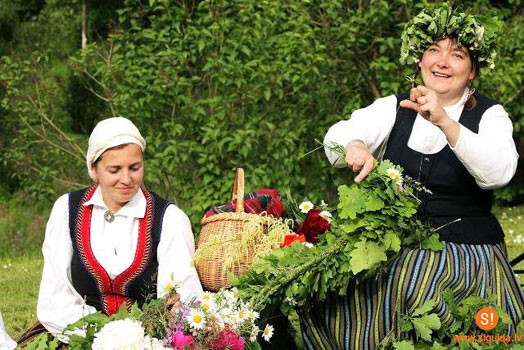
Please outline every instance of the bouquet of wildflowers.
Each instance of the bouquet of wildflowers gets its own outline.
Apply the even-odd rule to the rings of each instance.
[[[142,311],[135,303],[129,312],[123,305],[117,313],[109,317],[99,312],[88,315],[67,327],[63,332],[69,339],[69,349],[122,350],[250,350],[261,349],[258,343],[259,335],[268,342],[273,334],[273,326],[267,324],[262,331],[258,325],[259,314],[238,298],[238,291],[234,288],[230,290],[222,290],[217,293],[206,292],[201,298],[196,298],[187,303],[182,303],[174,309],[170,308],[164,299],[156,299],[144,305]],[[28,345],[27,349],[57,349],[59,343],[45,332]],[[169,291],[168,297],[176,293],[174,288]]]
[[[238,350],[258,348],[257,339],[261,332],[260,328],[255,324],[259,317],[259,313],[249,308],[249,306],[238,299],[238,290],[234,289],[220,291],[216,293],[205,292],[202,298],[180,306],[174,312],[168,326],[166,344],[172,349],[182,349],[219,350],[223,349]],[[267,324],[261,335],[268,342],[273,334],[273,327]]]

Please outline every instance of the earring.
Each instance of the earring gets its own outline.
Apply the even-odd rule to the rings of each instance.
[[[468,95],[466,101],[468,101],[475,92],[475,88],[469,88]]]

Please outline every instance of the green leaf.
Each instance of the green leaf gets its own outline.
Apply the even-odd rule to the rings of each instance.
[[[355,244],[355,248],[350,254],[350,261],[351,271],[356,274],[364,270],[370,269],[374,267],[379,262],[387,260],[384,247],[379,245],[375,242],[367,241],[365,239],[360,241]]]
[[[429,342],[431,339],[431,335],[434,330],[438,330],[441,326],[440,320],[436,314],[427,315],[417,318],[410,319],[415,329],[416,334],[424,340]]]
[[[426,249],[434,251],[440,251],[444,248],[444,244],[440,241],[439,236],[438,234],[434,234],[432,235],[421,242],[421,248]]]
[[[271,90],[269,87],[264,90],[264,97],[266,101],[269,101],[271,97]]]
[[[399,252],[401,247],[401,241],[399,237],[396,234],[392,233],[387,233],[382,240],[383,243],[386,250],[390,249],[396,252]]]
[[[423,305],[418,308],[416,308],[412,315],[412,317],[420,316],[421,315],[426,314],[433,309],[437,302],[436,303],[436,299],[428,299]]]
[[[413,350],[415,349],[413,343],[409,340],[405,340],[401,341],[393,342],[393,348],[396,350]]]

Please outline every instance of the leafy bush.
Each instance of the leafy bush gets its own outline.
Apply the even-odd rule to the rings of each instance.
[[[206,208],[229,200],[235,167],[245,167],[247,191],[262,187],[288,188],[297,193],[314,192],[328,201],[335,198],[337,185],[348,181],[347,172],[332,170],[320,151],[304,158],[299,157],[316,147],[315,139],[321,139],[329,126],[380,96],[407,90],[410,84],[404,77],[412,73],[411,68],[399,66],[400,33],[404,23],[428,3],[409,0],[374,0],[354,2],[334,0],[320,2],[297,0],[283,1],[255,0],[217,1],[127,0],[118,12],[118,23],[107,39],[96,42],[76,54],[72,61],[79,78],[105,103],[106,109],[89,100],[85,109],[96,115],[83,120],[84,130],[96,119],[113,115],[126,116],[136,123],[148,141],[146,183],[148,187],[177,202],[196,224]],[[462,2],[461,7],[501,17],[507,24],[500,38],[499,58],[495,72],[484,72],[477,83],[480,91],[501,101],[514,119],[518,140],[524,132],[522,82],[524,63],[514,58],[522,56],[523,39],[520,1],[512,1],[494,8],[488,0]],[[19,175],[25,187],[31,182],[33,192],[52,187],[52,192],[44,195],[53,198],[65,187],[88,182],[82,162],[65,151],[45,151],[50,145],[27,146],[34,142],[24,125],[13,124],[12,129],[28,134],[9,143],[3,159],[6,164],[16,164],[16,155],[28,161],[37,156],[50,161],[46,179],[26,171]],[[30,70],[13,75],[1,73],[0,78],[7,90],[8,101],[3,106],[10,113],[21,116],[35,115],[30,101],[21,108],[10,101],[35,95],[34,86],[23,82]],[[66,111],[72,98],[66,94],[64,102],[48,114],[68,132],[76,122]],[[66,134],[77,145],[86,141],[87,132],[81,135]],[[20,61],[4,61],[0,71],[13,70]],[[501,197],[514,202],[520,194],[508,189]],[[50,95],[41,106],[57,105],[59,98]],[[35,64],[34,59],[27,59],[27,67],[34,68],[46,63]],[[22,77],[19,85],[9,83],[18,76]],[[35,116],[31,120],[40,126],[41,117]],[[56,96],[60,96],[61,84],[57,84]],[[64,115],[54,115],[65,109]]]

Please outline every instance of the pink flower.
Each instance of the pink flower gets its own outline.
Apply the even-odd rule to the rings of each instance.
[[[213,344],[213,349],[219,350],[222,349],[240,350],[244,350],[245,340],[241,337],[233,330],[227,327],[219,334],[219,338]]]
[[[193,340],[194,340],[192,335],[185,335],[182,331],[178,330],[171,335],[170,343],[178,349],[181,349],[187,346],[192,346]]]

